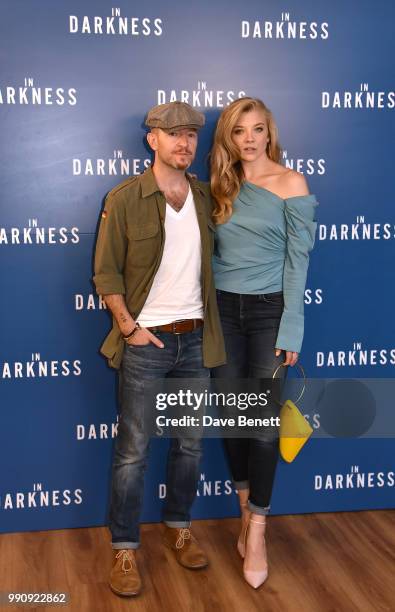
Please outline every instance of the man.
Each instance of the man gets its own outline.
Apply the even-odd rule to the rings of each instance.
[[[127,180],[112,190],[106,198],[96,247],[94,280],[98,294],[102,295],[113,316],[113,327],[101,349],[112,367],[120,368],[120,417],[113,461],[112,484],[109,525],[112,537],[113,563],[109,585],[116,594],[128,596],[137,594],[141,588],[141,580],[136,563],[135,552],[139,545],[139,519],[142,500],[144,474],[150,436],[144,430],[144,384],[164,377],[208,378],[209,368],[225,363],[224,346],[211,270],[211,259],[215,230],[210,218],[212,204],[209,188],[185,173],[195,157],[199,130],[204,124],[204,116],[186,103],[175,102],[152,107],[147,116],[146,124],[150,129],[146,139],[155,155],[154,164],[141,175]],[[172,439],[168,456],[167,477],[167,494],[163,514],[165,526],[164,540],[182,566],[193,569],[207,566],[207,558],[190,531],[190,509],[196,494],[201,448],[200,436],[189,439]]]

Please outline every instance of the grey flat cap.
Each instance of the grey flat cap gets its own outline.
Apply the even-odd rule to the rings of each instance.
[[[183,127],[187,127],[199,129],[205,125],[205,118],[203,114],[193,108],[193,107],[186,103],[176,101],[170,103],[158,105],[150,109],[146,117],[145,125],[152,128],[155,127],[160,128],[165,130]]]

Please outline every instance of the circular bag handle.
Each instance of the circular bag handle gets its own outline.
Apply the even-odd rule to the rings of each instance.
[[[296,365],[300,372],[302,376],[303,380],[303,384],[302,389],[299,395],[295,401],[294,403],[297,403],[302,397],[305,391],[306,387],[306,377],[304,369],[301,364],[300,365],[297,361]],[[274,380],[276,377],[276,375],[280,368],[285,367],[282,362],[275,370],[272,377]],[[274,400],[279,404],[282,405],[278,400]]]

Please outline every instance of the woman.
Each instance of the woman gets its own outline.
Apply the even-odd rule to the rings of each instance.
[[[293,366],[297,361],[302,342],[304,317],[303,313],[305,285],[309,258],[308,253],[313,247],[316,228],[314,217],[317,200],[309,192],[305,178],[300,174],[281,165],[276,125],[269,109],[258,99],[242,98],[229,105],[223,112],[217,124],[211,158],[211,189],[216,202],[213,218],[216,224],[216,246],[213,264],[219,309],[226,344],[227,364],[213,370],[214,378],[239,379],[244,378],[271,379],[277,365]],[[225,446],[235,488],[238,493],[241,511],[241,530],[237,547],[244,560],[243,570],[246,581],[256,589],[264,582],[268,573],[264,534],[278,456],[278,431],[272,427],[271,432],[262,432],[258,438],[226,439]],[[267,408],[273,416],[278,416],[279,408],[271,401]],[[279,369],[283,377],[287,368]]]

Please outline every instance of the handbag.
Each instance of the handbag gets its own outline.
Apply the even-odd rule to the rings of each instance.
[[[281,406],[280,413],[280,442],[279,444],[281,457],[287,462],[290,463],[294,460],[309,438],[313,431],[312,427],[299,410],[296,405],[292,400],[288,399],[282,405],[280,401],[274,400]],[[294,402],[298,402],[304,394],[306,378],[303,367],[297,363],[296,365],[299,369],[303,377],[303,387],[298,397]],[[273,373],[273,379],[275,379],[277,373],[282,364],[280,364]]]

